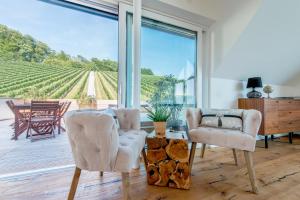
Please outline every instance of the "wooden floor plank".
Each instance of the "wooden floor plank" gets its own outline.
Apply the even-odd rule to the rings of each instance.
[[[264,141],[258,141],[256,150],[253,156],[258,186],[261,192],[257,195],[251,193],[251,187],[242,151],[237,151],[237,157],[240,165],[236,166],[231,149],[207,147],[204,158],[200,159],[200,149],[196,150],[191,179],[191,190],[182,190],[153,186],[149,186],[146,181],[146,175],[143,163],[140,170],[134,170],[130,175],[131,198],[135,200],[192,200],[196,199],[207,200],[279,200],[283,199],[294,200],[300,200],[300,144],[300,139],[295,138],[293,145],[289,144],[285,138],[269,141],[269,149],[263,149]],[[68,194],[74,171],[72,155],[66,134],[62,134],[54,139],[32,142],[22,137],[17,141],[11,141],[7,127],[12,122],[0,122],[0,200],[66,200]],[[121,180],[121,174],[104,172],[103,178],[99,176],[99,172],[90,172],[82,171],[75,197],[76,200],[117,200],[122,199]],[[15,175],[18,171],[23,173]],[[42,168],[46,170],[39,171]]]
[[[146,180],[146,175],[143,164],[140,170],[133,171],[130,176],[130,181],[131,193],[132,199],[141,200],[169,200],[209,199],[248,200],[283,199],[296,200],[300,199],[300,146],[283,143],[274,142],[270,142],[270,149],[257,148],[254,154],[254,161],[256,174],[260,193],[257,195],[251,193],[251,187],[242,153],[237,150],[240,166],[235,166],[231,149],[219,148],[215,148],[207,149],[205,157],[201,159],[199,150],[196,151],[195,159],[195,163],[193,167],[191,189],[187,191],[154,186],[148,186]],[[0,199],[14,200],[21,199],[28,199],[37,200],[44,199],[49,200],[66,199],[72,179],[74,168],[67,168],[41,174],[0,179]],[[83,171],[78,187],[75,199],[84,200],[102,199],[117,200],[122,198],[121,181],[121,174],[117,173],[104,173],[104,177],[100,177],[98,172],[89,172]]]

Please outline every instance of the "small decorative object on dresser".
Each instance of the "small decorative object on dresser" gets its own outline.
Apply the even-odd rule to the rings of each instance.
[[[272,87],[273,86],[267,85],[265,87],[264,85],[263,91],[267,94],[267,98],[270,98],[270,94],[274,91]]]
[[[262,115],[262,123],[260,127],[259,134],[265,136],[265,148],[268,148],[268,136],[271,135],[276,134],[289,133],[289,142],[292,143],[292,139],[293,133],[300,130],[300,99],[290,98],[286,98],[267,99],[269,98],[252,99],[242,98],[238,100],[238,105],[239,109],[255,109],[261,111]]]
[[[247,97],[250,98],[261,98],[262,95],[261,92],[256,91],[255,88],[262,88],[262,82],[261,77],[251,77],[253,78],[249,78],[247,84],[247,88],[252,88],[252,91],[247,93]]]

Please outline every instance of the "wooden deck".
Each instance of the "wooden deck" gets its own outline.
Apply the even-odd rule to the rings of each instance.
[[[74,163],[72,158],[71,151],[67,137],[65,133],[58,135],[56,132],[56,138],[52,138],[40,140],[33,142],[25,138],[25,133],[22,134],[17,141],[11,140],[11,136],[13,132],[12,128],[9,126],[14,120],[5,120],[0,122],[0,177],[4,175],[17,173],[22,172],[33,171],[41,169],[70,165]]]
[[[250,200],[283,199],[296,200],[300,199],[300,141],[295,141],[296,144],[292,145],[280,142],[270,142],[270,148],[266,149],[258,147],[254,155],[254,159],[260,192],[258,196],[249,192],[251,188],[242,152],[238,152],[240,165],[235,167],[231,149],[217,148],[208,149],[204,159],[199,158],[199,152],[196,153],[195,162],[193,168],[191,189],[187,191],[147,185],[144,167],[142,164],[140,170],[133,171],[131,174],[131,195],[133,200],[192,200],[197,199],[206,200],[210,199],[215,200],[221,199],[234,200]],[[31,143],[29,140],[21,139],[14,142],[14,146],[9,139],[5,146],[3,129],[0,127],[0,199],[7,200],[45,200],[62,200],[66,199],[74,170],[71,154],[66,135],[63,134],[54,139],[43,140]],[[83,171],[79,184],[75,199],[88,200],[114,200],[121,199],[121,176],[117,173],[107,173],[101,178],[98,173],[87,172]],[[263,146],[263,142],[258,141],[257,146]],[[44,156],[48,151],[50,158]]]

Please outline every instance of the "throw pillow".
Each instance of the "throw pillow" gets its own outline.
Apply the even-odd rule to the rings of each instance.
[[[238,130],[242,131],[243,127],[243,118],[242,120],[243,111],[238,109],[223,110],[211,109],[209,110],[203,110],[201,114],[202,116],[200,126],[207,127],[223,128],[226,129]]]

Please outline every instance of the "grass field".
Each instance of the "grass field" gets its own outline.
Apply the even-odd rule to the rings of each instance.
[[[18,61],[17,62],[0,60],[0,97],[31,98],[72,99],[79,99],[87,94],[87,87],[89,71],[85,69],[56,66],[50,66],[50,65],[34,63]],[[118,77],[118,73],[110,71],[97,71],[95,75],[95,82],[96,98],[103,100],[117,100]],[[155,90],[155,82],[160,80],[160,76],[146,75],[142,75],[142,82],[141,86],[142,100],[147,100]]]

